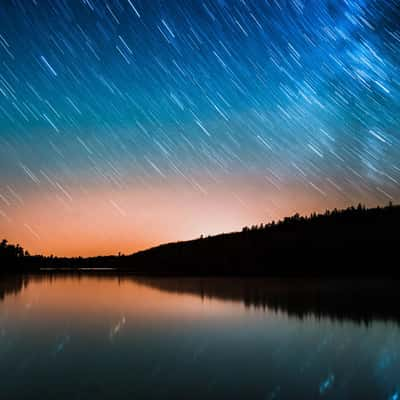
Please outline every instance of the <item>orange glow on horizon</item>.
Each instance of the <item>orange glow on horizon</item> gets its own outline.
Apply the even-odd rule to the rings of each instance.
[[[353,199],[331,195],[325,197],[316,191],[314,193],[297,182],[286,185],[279,191],[272,187],[261,177],[252,180],[245,177],[236,177],[234,181],[205,186],[205,191],[196,190],[186,183],[169,181],[149,188],[138,188],[115,190],[100,187],[84,190],[80,187],[68,189],[69,198],[50,191],[46,192],[24,194],[24,204],[15,204],[3,210],[6,216],[0,216],[0,232],[10,243],[18,243],[32,254],[38,254],[64,256],[93,256],[123,253],[128,254],[167,242],[197,238],[201,235],[209,235],[240,230],[244,226],[269,222],[297,212],[304,214],[336,207],[340,208],[356,203],[357,199]]]

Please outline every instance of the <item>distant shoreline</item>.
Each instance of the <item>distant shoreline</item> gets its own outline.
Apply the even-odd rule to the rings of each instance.
[[[45,271],[68,270],[125,272],[138,275],[171,276],[256,276],[279,277],[400,277],[400,269],[396,263],[400,246],[400,206],[392,205],[368,209],[361,205],[343,210],[334,210],[305,217],[296,214],[281,221],[249,227],[244,227],[241,231],[187,241],[165,244],[129,255],[66,258],[62,257],[31,256],[19,246],[9,245],[4,239],[1,243],[0,250],[1,271]]]

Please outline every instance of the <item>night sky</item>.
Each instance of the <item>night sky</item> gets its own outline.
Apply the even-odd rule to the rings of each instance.
[[[241,229],[245,225],[266,222],[297,212],[304,213],[361,203],[372,206],[400,200],[400,3],[396,0],[266,0],[262,1],[116,0],[3,0],[0,9],[0,234],[37,254],[80,255],[127,253],[164,242]]]

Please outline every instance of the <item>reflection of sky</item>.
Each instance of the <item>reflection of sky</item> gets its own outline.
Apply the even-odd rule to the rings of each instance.
[[[0,226],[3,233],[33,250],[63,254],[93,254],[132,250],[165,241],[224,231],[282,216],[295,211],[305,212],[363,201],[372,205],[398,199],[399,167],[398,163],[400,10],[396,0],[319,1],[208,1],[200,2],[119,0],[110,2],[85,0],[81,2],[48,1],[36,2],[7,1],[0,11]],[[91,228],[90,207],[102,211],[97,217],[103,229]],[[148,201],[157,197],[153,218],[145,218]],[[220,207],[229,210],[224,221],[217,221]],[[184,203],[181,193],[190,192],[191,203]],[[130,232],[135,221],[146,228]],[[182,203],[188,208],[187,215],[181,216]],[[166,203],[176,204],[174,211],[167,208]],[[74,235],[63,234],[73,229]]]
[[[16,295],[8,295],[0,304],[0,346],[1,350],[0,371],[3,378],[2,394],[8,398],[28,398],[33,393],[43,391],[50,397],[64,398],[89,397],[95,393],[107,398],[150,398],[161,397],[178,398],[183,389],[193,391],[191,398],[270,398],[274,394],[279,398],[317,398],[320,394],[335,399],[352,398],[388,398],[395,393],[400,365],[399,341],[400,331],[397,324],[374,321],[368,326],[347,321],[336,322],[326,318],[318,319],[311,316],[301,319],[288,317],[285,313],[245,307],[242,303],[205,298],[195,295],[170,293],[151,288],[131,280],[112,278],[71,278],[55,277],[51,279],[30,280],[28,286]]]

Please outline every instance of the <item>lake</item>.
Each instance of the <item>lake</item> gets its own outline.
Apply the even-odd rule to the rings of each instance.
[[[400,394],[400,322],[396,290],[382,282],[370,282],[366,284],[334,282],[283,281],[262,279],[184,278],[154,278],[90,274],[75,275],[49,274],[30,276],[5,276],[0,279],[0,358],[1,398],[8,399],[307,399],[398,399]]]

